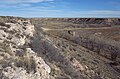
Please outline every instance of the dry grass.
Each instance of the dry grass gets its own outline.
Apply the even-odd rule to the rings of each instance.
[[[15,63],[17,67],[21,67],[24,68],[29,74],[31,71],[35,72],[36,71],[35,67],[36,69],[36,65],[34,60],[28,55],[27,56],[21,57],[16,57],[15,59]]]

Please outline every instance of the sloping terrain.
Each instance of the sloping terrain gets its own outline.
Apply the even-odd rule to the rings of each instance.
[[[30,45],[32,41],[32,39],[34,35],[35,30],[34,29],[34,25],[31,25],[30,21],[28,20],[24,20],[18,19],[20,20],[15,20],[15,22],[14,23],[10,22],[0,22],[0,79],[54,79],[49,74],[51,71],[50,67],[49,67],[41,57],[37,56],[37,52],[36,54],[32,49]],[[10,19],[14,21],[14,18]]]
[[[94,21],[95,19],[91,22],[88,25],[83,19],[84,24],[74,23],[70,22],[66,19],[67,20],[55,19],[49,19],[45,18],[47,19],[37,19],[33,20],[32,18],[32,23],[35,24],[37,32],[36,38],[41,37],[38,39],[43,38],[45,42],[47,40],[49,43],[47,47],[46,46],[44,43],[41,46],[39,42],[38,44],[37,42],[33,47],[35,46],[36,53],[37,51],[39,52],[41,56],[45,56],[45,58],[44,59],[50,63],[51,63],[52,60],[52,64],[50,64],[51,67],[53,72],[52,75],[57,79],[64,79],[62,78],[69,79],[80,79],[84,78],[91,79],[114,79],[119,78],[120,74],[119,73],[119,53],[120,49],[119,47],[120,43],[115,40],[107,37],[112,37],[113,34],[118,37],[120,37],[119,34],[119,27],[115,27],[112,25],[116,25],[117,24],[113,22],[109,23],[111,24],[106,24],[107,22],[105,24],[95,23],[97,21]],[[42,50],[43,54],[41,54],[39,49],[40,47],[44,47],[40,49],[44,49],[46,50]],[[98,19],[101,23],[105,22],[104,19],[102,21]],[[119,24],[119,20],[117,23],[118,24]],[[42,34],[42,35],[39,34],[43,33]],[[39,45],[37,46],[36,46],[37,44]],[[37,47],[39,48],[37,49],[36,49]],[[108,33],[106,32],[109,31]],[[85,24],[85,28],[84,26]],[[101,33],[102,31],[102,35]],[[58,52],[57,50],[58,48]],[[117,54],[117,58],[116,56]]]
[[[12,62],[6,63],[4,64],[8,66],[4,66],[3,63],[0,63],[0,65],[3,65],[0,70],[1,70],[2,74],[1,79],[3,76],[8,78],[9,79],[16,79],[16,74],[14,74],[19,72],[19,75],[17,75],[18,79],[29,79],[27,78],[36,79],[88,79],[119,79],[120,77],[120,45],[119,41],[120,35],[119,29],[120,19],[118,18],[108,18],[110,19],[104,18],[28,18],[6,17],[2,17],[1,16],[0,21],[2,25],[0,26],[6,26],[6,23],[11,23],[15,26],[10,26],[15,29],[15,33],[11,34],[11,35],[16,38],[13,40],[18,40],[17,42],[13,41],[10,41],[11,43],[7,43],[8,45],[12,43],[13,42],[14,42],[21,45],[14,45],[16,46],[15,50],[19,50],[18,52],[14,51],[13,55],[9,55],[12,60],[14,60],[15,65],[11,65]],[[28,35],[25,35],[19,31],[18,34],[22,34],[26,38],[23,43],[23,41],[19,41],[17,37],[16,32],[17,27],[26,33],[26,31]],[[34,26],[34,32],[31,32],[29,28],[30,28],[33,24]],[[12,76],[10,75],[9,77],[10,71],[13,71]],[[8,61],[10,59],[3,58],[3,60]],[[6,69],[9,70],[5,76],[5,73]],[[29,32],[33,34],[29,38]],[[15,62],[16,58],[20,58],[20,59]],[[7,51],[3,53],[6,54],[10,51]],[[25,75],[22,77],[18,77],[22,75]],[[25,61],[19,61],[23,59]],[[23,27],[25,27],[26,25],[27,29]],[[26,61],[26,57],[27,59],[27,64]],[[6,31],[9,30],[8,28]],[[13,31],[10,32],[14,32],[14,29]],[[4,30],[3,27],[2,30]],[[3,57],[3,55],[0,56]]]

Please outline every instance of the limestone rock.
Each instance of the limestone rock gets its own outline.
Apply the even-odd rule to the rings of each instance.
[[[42,58],[37,55],[31,48],[27,48],[30,46],[24,46],[28,44],[26,43],[31,43],[31,37],[33,37],[34,33],[34,25],[31,25],[30,20],[26,21],[19,20],[14,23],[2,23],[2,25],[0,25],[0,57],[0,79],[53,79],[50,75],[51,69],[45,62]]]

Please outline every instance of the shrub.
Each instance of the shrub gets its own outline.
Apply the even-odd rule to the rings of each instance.
[[[36,65],[34,60],[29,56],[26,56],[22,57],[18,57],[15,59],[15,63],[17,67],[21,67],[25,69],[28,73],[32,71],[35,72],[36,71],[35,67],[36,69]]]

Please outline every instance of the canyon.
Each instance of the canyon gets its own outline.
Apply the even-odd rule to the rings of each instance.
[[[120,19],[118,18],[25,18],[19,17],[1,16],[0,19],[0,79],[119,79],[120,77],[120,23]]]

